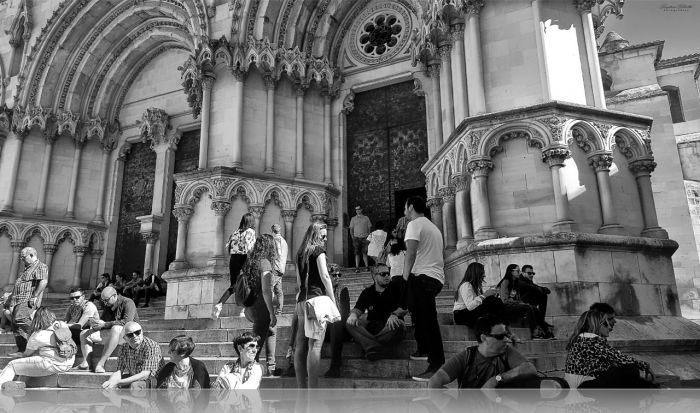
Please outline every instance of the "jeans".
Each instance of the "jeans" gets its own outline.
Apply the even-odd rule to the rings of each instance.
[[[423,275],[418,275],[410,274],[407,285],[407,304],[410,311],[415,332],[415,339],[417,343],[418,352],[428,355],[429,370],[437,371],[445,362],[444,349],[437,314],[435,298],[443,288],[443,284],[436,279]]]
[[[376,322],[369,322],[364,319],[360,319],[357,326],[346,324],[346,329],[363,349],[366,353],[384,350],[384,347],[399,341],[402,339],[405,333],[405,326],[402,324],[400,328],[390,329],[385,326],[379,330],[375,335],[367,329],[376,331],[377,329]]]
[[[277,275],[273,275],[272,278],[273,285],[272,286],[273,297],[277,299],[278,307],[280,311],[283,308],[284,302],[284,294],[282,281],[283,273],[276,272]]]
[[[28,302],[22,302],[15,305],[13,309],[13,330],[17,347],[19,352],[25,352],[27,341],[31,333],[31,314],[33,309],[28,307]]]
[[[0,374],[0,376],[5,376],[7,372],[7,377],[9,377],[9,372],[14,371],[14,376],[42,377],[65,372],[71,369],[74,361],[74,357],[70,357],[64,361],[58,361],[48,357],[38,356],[32,356],[11,360]],[[13,379],[10,377],[8,381]]]
[[[453,313],[455,325],[465,325],[473,328],[479,318],[487,314],[499,316],[503,311],[504,305],[500,299],[493,296],[485,298],[482,303],[473,310],[464,309],[455,311]]]
[[[263,344],[266,352],[267,364],[269,366],[276,366],[275,351],[276,353],[276,333],[277,327],[270,328],[271,319],[270,314],[267,309],[263,296],[259,294],[256,299],[255,303],[252,307],[253,329],[254,334],[260,337],[258,342],[259,350],[256,356],[255,360],[258,361],[262,352]]]

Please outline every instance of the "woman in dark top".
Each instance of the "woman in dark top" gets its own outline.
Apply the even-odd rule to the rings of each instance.
[[[509,322],[525,320],[532,333],[532,338],[536,339],[549,338],[547,334],[544,326],[538,326],[536,310],[530,305],[521,301],[518,292],[518,280],[520,272],[519,266],[515,264],[509,264],[503,277],[495,287],[500,290],[500,298],[504,305],[502,309],[502,318]]]
[[[209,374],[204,363],[195,359],[190,356],[195,349],[195,345],[192,338],[184,335],[175,336],[169,343],[170,358],[170,362],[164,365],[158,372],[156,376],[157,388],[201,389],[206,389],[210,388],[210,379]]]
[[[246,308],[246,313],[253,322],[253,333],[259,337],[258,344],[259,349],[254,361],[258,361],[264,344],[266,352],[268,374],[273,375],[276,369],[275,353],[276,349],[276,326],[277,320],[273,308],[272,286],[273,282],[272,263],[277,260],[277,249],[273,237],[269,234],[264,234],[258,237],[251,252],[242,269],[241,276],[247,278],[248,284],[256,294],[255,303],[250,307]]]
[[[295,361],[297,382],[298,388],[318,388],[321,349],[323,344],[327,322],[333,322],[340,319],[340,315],[337,309],[331,280],[327,267],[325,248],[327,233],[326,224],[318,221],[309,226],[297,254],[297,283],[299,291],[296,310],[299,323],[296,336]]]

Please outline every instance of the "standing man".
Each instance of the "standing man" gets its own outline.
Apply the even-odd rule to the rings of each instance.
[[[31,313],[36,310],[42,293],[48,283],[48,267],[43,263],[39,261],[36,250],[31,247],[25,247],[20,251],[20,256],[24,264],[24,269],[16,280],[12,294],[8,300],[13,310],[13,330],[18,352],[9,354],[12,357],[21,357],[26,349],[28,339],[31,332]]]
[[[432,376],[445,362],[444,352],[440,329],[437,317],[436,302],[435,298],[442,289],[445,281],[443,266],[443,241],[441,231],[424,215],[427,211],[425,200],[418,196],[413,196],[406,201],[404,215],[410,219],[405,234],[406,253],[404,261],[403,279],[407,281],[407,305],[410,312],[415,329],[415,337],[418,349],[409,357],[413,360],[427,360],[429,365],[425,372],[412,378],[417,381],[428,382]]]
[[[272,263],[273,273],[272,277],[273,283],[272,290],[274,295],[277,299],[278,307],[275,312],[277,315],[281,314],[284,302],[284,294],[282,281],[286,267],[286,264],[288,252],[288,245],[281,234],[281,226],[278,224],[273,224],[271,228],[273,239],[277,248],[278,258],[276,262]]]
[[[362,260],[363,257],[367,268],[369,271],[369,262],[367,250],[368,244],[367,238],[371,231],[371,222],[367,216],[363,215],[362,211],[362,207],[358,205],[355,208],[356,216],[352,217],[349,226],[350,235],[351,235],[353,243],[353,247],[355,254],[356,268],[355,272],[359,274]]]

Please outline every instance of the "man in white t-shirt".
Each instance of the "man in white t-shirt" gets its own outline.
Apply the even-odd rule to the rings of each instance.
[[[281,226],[278,224],[273,224],[271,228],[278,255],[278,258],[275,263],[272,263],[273,271],[273,292],[278,302],[278,307],[275,311],[277,315],[281,314],[284,302],[284,295],[282,283],[282,279],[285,272],[288,252],[288,244],[281,234]]]
[[[413,377],[414,380],[428,382],[432,376],[445,362],[444,350],[437,315],[435,298],[442,289],[445,281],[443,256],[444,246],[441,232],[424,214],[428,211],[423,197],[414,196],[409,198],[405,204],[404,215],[410,219],[405,234],[406,254],[404,264],[403,278],[408,282],[407,292],[408,296],[407,300],[413,323],[418,350],[409,357],[413,360],[428,360],[429,366],[425,372]]]

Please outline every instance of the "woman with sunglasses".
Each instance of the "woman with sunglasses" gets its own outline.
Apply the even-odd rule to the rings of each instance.
[[[653,388],[654,375],[648,363],[628,356],[613,348],[607,343],[607,338],[612,329],[607,315],[599,311],[589,310],[581,315],[567,344],[567,355],[565,367],[565,379],[569,384],[571,388]],[[639,373],[644,373],[645,377],[641,378]]]
[[[227,363],[221,370],[212,388],[225,389],[258,389],[261,381],[263,372],[260,364],[255,361],[258,350],[258,342],[260,338],[251,332],[246,332],[235,338],[233,342],[235,350],[239,356],[235,361]]]
[[[501,317],[506,321],[511,323],[523,320],[526,322],[531,332],[533,339],[541,339],[550,338],[547,333],[546,326],[542,326],[538,325],[537,316],[536,311],[533,306],[523,302],[520,298],[518,290],[518,281],[520,273],[520,269],[518,265],[514,264],[509,264],[503,277],[496,286],[499,291],[500,300],[504,303],[501,313]]]
[[[180,389],[206,389],[210,388],[210,381],[209,374],[204,363],[190,356],[195,348],[195,344],[192,338],[184,335],[178,335],[169,342],[170,362],[164,365],[158,372],[156,377],[157,383],[157,388]]]
[[[297,301],[296,312],[298,319],[298,328],[296,333],[295,350],[294,356],[297,382],[298,388],[317,388],[318,384],[321,352],[327,325],[341,319],[337,306],[332,285],[332,280],[328,271],[325,250],[325,246],[327,235],[327,228],[325,223],[316,221],[308,227],[297,254],[297,286],[299,290]]]

